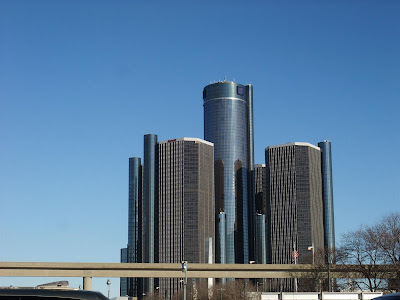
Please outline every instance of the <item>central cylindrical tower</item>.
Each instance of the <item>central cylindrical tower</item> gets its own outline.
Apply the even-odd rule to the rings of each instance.
[[[214,143],[215,201],[216,215],[218,216],[220,212],[224,212],[226,217],[225,234],[225,250],[217,254],[217,262],[236,263],[249,263],[249,246],[252,251],[254,238],[253,232],[254,226],[254,211],[252,172],[254,167],[253,138],[252,86],[238,84],[234,82],[224,81],[206,86],[203,91],[204,109],[204,139]],[[220,237],[222,233],[218,232],[215,237]],[[220,230],[217,225],[215,230]]]

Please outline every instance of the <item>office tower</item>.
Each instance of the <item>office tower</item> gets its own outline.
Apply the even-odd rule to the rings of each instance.
[[[142,240],[141,236],[142,228],[142,170],[141,159],[137,157],[131,157],[129,160],[129,204],[128,211],[129,209],[128,230],[128,263],[137,263],[141,262],[142,256]],[[128,278],[128,296],[135,296],[138,294],[139,286],[138,285],[140,281],[136,278]]]
[[[225,222],[225,233],[219,232],[215,235],[219,238],[217,244],[220,251],[216,255],[216,262],[237,263],[248,263],[254,254],[255,211],[253,190],[254,186],[253,173],[254,163],[253,120],[253,89],[251,85],[243,85],[233,82],[223,81],[206,86],[203,91],[204,109],[204,138],[214,144],[215,195],[215,202],[216,216],[220,220],[220,212],[224,212]],[[220,238],[223,234],[225,238],[225,252],[222,252]],[[222,226],[220,221],[216,224],[216,230],[220,230]]]
[[[306,143],[290,143],[282,145],[266,147],[267,215],[267,236],[270,247],[269,257],[267,261],[273,264],[290,264],[294,262],[293,257],[296,252],[298,253],[297,263],[310,263],[311,254],[307,247],[322,248],[324,244],[323,221],[322,183],[321,168],[321,152],[319,147]],[[280,289],[284,291],[293,290],[295,283],[291,280],[283,280],[280,285]]]
[[[322,141],[324,142],[317,143],[321,150],[322,173],[323,191],[323,196],[324,218],[324,240],[326,249],[328,249],[328,262],[333,264],[334,258],[333,251],[335,247],[335,238],[334,217],[333,194],[332,166],[331,149],[331,142],[327,140]]]
[[[128,245],[126,249],[126,258],[123,257],[124,252],[121,252],[121,262],[132,263],[138,263],[142,262],[149,263],[153,263],[158,262],[158,183],[158,167],[157,136],[153,134],[146,134],[144,137],[144,165],[141,164],[141,159],[137,157],[133,157],[129,159],[129,194]],[[153,278],[121,278],[121,285],[126,285],[126,290],[121,289],[121,296],[139,297],[154,292],[154,289],[157,284]]]
[[[135,263],[140,262],[141,252],[141,239],[140,237],[142,229],[141,227],[142,217],[142,170],[141,159],[137,157],[130,157],[129,160],[129,188],[128,227],[128,263]]]
[[[146,134],[144,137],[144,155],[143,178],[142,223],[142,262],[147,263],[153,263],[158,262],[157,250],[158,246],[158,184],[157,180],[158,176],[158,166],[157,135],[153,134]],[[154,278],[147,278],[149,279],[144,279],[143,294],[153,293],[155,288]]]
[[[158,146],[159,176],[158,175],[159,197],[159,263],[180,263],[185,260],[189,263],[208,263],[210,255],[209,250],[213,252],[215,236],[214,231],[215,222],[214,191],[214,183],[213,144],[196,138],[181,138],[160,142]],[[159,291],[170,297],[173,293],[179,290],[182,284],[179,279],[161,278],[159,284]]]
[[[265,164],[258,164],[254,166],[255,181],[255,196],[256,218],[256,241],[255,254],[256,252],[255,261],[256,263],[265,264],[268,250],[267,248],[265,230],[265,226],[266,218],[265,220],[266,212],[266,181],[265,176],[266,168]]]
[[[142,229],[142,172],[141,159],[137,157],[131,157],[129,160],[129,195],[128,218],[128,243],[127,248],[121,249],[121,263],[137,263],[141,262],[142,256],[142,239],[141,235]],[[138,295],[140,288],[139,284],[140,280],[137,278],[121,278],[121,296],[127,296],[135,297]]]

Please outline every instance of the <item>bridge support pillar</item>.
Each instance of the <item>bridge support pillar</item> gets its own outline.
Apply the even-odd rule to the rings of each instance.
[[[83,290],[92,290],[92,277],[83,277]]]

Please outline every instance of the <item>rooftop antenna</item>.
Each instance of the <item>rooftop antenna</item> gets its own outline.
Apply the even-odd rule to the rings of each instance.
[[[224,81],[226,81],[226,74],[224,77]]]

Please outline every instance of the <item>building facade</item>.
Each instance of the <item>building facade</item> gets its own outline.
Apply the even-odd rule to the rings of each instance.
[[[245,86],[234,82],[225,81],[207,85],[203,90],[204,110],[204,139],[214,144],[215,199],[215,213],[219,221],[225,218],[225,226],[221,226],[220,221],[216,226],[216,230],[226,230],[216,234],[218,247],[216,261],[230,263],[248,263],[254,254],[255,242],[255,221],[254,186],[254,169],[253,108],[253,88],[250,84]],[[220,216],[220,212],[224,212],[224,217]],[[222,251],[224,243],[225,251]]]
[[[266,172],[266,164],[256,164],[254,167],[255,198],[256,218],[256,235],[255,262],[258,264],[265,264],[266,262],[268,248],[265,229],[266,223],[266,211],[267,207],[266,198],[266,180],[265,176]]]
[[[321,161],[321,151],[319,147],[306,143],[290,143],[282,145],[266,147],[266,177],[267,201],[266,232],[270,249],[267,259],[268,263],[277,264],[310,263],[312,254],[308,247],[322,248],[324,244],[322,188]],[[292,291],[296,288],[294,280],[281,280],[278,290]]]
[[[180,263],[185,260],[189,263],[209,263],[209,249],[215,250],[214,242],[215,238],[214,229],[215,220],[214,211],[214,183],[213,144],[196,138],[181,138],[160,142],[158,147],[159,175],[158,179],[159,193],[159,263]],[[159,289],[169,297],[181,288],[182,283],[179,279],[161,278],[159,284]],[[208,245],[211,237],[212,246]]]
[[[261,214],[266,214],[266,180],[265,176],[266,172],[266,165],[264,164],[256,164],[254,168],[255,180],[255,201],[256,213]]]
[[[267,253],[266,232],[266,218],[265,214],[261,214],[257,213],[256,216],[256,249],[255,262],[258,264],[266,264],[267,262],[266,257],[267,259]]]

